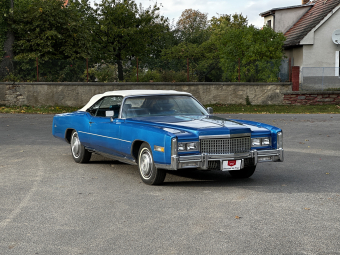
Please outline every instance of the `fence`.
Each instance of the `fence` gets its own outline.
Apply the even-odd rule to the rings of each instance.
[[[302,67],[301,70],[301,81],[300,90],[308,91],[309,90],[319,91],[330,90],[340,90],[340,83],[339,68],[337,67]]]
[[[121,62],[120,73],[117,64],[111,62],[95,61],[90,59],[72,60],[44,60],[40,59],[22,60],[0,59],[0,81],[17,82],[119,82],[188,82],[286,82],[290,81],[290,66],[288,60],[282,60],[279,70],[277,68],[281,61],[261,61],[250,63],[243,63],[239,60],[231,63],[227,73],[222,70],[219,59],[196,60],[194,59],[176,59],[170,60],[147,58],[136,58]]]
[[[291,59],[283,59],[281,62],[280,69],[278,77],[280,82],[287,82],[291,81]]]

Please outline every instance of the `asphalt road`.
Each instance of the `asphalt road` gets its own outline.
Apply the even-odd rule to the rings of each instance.
[[[281,127],[284,132],[285,161],[281,163],[261,163],[252,177],[245,180],[233,180],[228,173],[215,171],[184,171],[168,173],[163,186],[149,186],[142,183],[136,167],[113,161],[106,160],[98,156],[94,157],[89,164],[76,164],[71,157],[69,145],[51,136],[52,115],[0,114],[0,254],[190,254],[340,254],[340,115],[224,115],[227,117],[260,121]]]

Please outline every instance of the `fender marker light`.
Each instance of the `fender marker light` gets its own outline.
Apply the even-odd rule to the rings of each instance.
[[[165,150],[164,147],[154,145],[154,151],[156,151],[163,152],[163,154]]]

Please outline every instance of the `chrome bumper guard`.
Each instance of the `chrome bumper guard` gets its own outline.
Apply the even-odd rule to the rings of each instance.
[[[208,161],[220,161],[222,169],[222,162],[229,160],[242,160],[241,167],[242,169],[244,165],[244,159],[250,158],[254,158],[254,165],[257,165],[257,163],[268,162],[283,162],[284,158],[284,149],[275,149],[273,150],[252,150],[246,153],[229,154],[223,155],[209,155],[204,153],[200,155],[182,156],[177,156],[175,155],[171,157],[171,165],[156,164],[156,167],[171,170],[175,170],[187,168],[199,168],[203,170],[208,170]]]

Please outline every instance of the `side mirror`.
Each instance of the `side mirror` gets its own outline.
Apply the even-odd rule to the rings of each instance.
[[[207,110],[209,114],[213,114],[213,108],[211,107],[207,107]]]
[[[105,112],[106,116],[106,117],[110,117],[111,119],[111,121],[113,121],[114,113],[114,111],[107,111]]]

